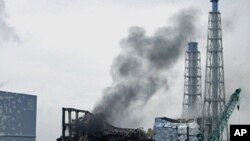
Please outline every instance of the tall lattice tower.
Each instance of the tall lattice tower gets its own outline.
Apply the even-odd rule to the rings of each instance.
[[[205,89],[203,111],[203,124],[204,140],[207,141],[210,136],[218,123],[219,115],[223,110],[224,109],[225,101],[224,72],[223,57],[222,36],[221,19],[221,15],[219,11],[218,10],[218,0],[210,0],[212,3],[212,10],[209,14],[208,25],[207,50],[206,59],[206,64],[205,85]],[[223,135],[228,141],[228,135],[227,130],[225,135]]]
[[[196,42],[189,42],[188,45],[188,47],[185,54],[185,65],[184,84],[184,93],[183,102],[182,117],[185,118],[196,118],[201,115],[201,68],[200,52],[198,50],[198,43]]]

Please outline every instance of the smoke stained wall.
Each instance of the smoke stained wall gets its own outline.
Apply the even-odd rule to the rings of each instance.
[[[134,109],[144,108],[143,107],[150,99],[150,98],[160,90],[168,91],[168,78],[164,74],[169,71],[178,60],[178,59],[183,53],[188,41],[195,37],[197,31],[196,24],[198,21],[197,9],[189,9],[180,11],[170,19],[169,26],[158,28],[154,34],[150,36],[147,35],[145,30],[141,27],[133,27],[129,28],[129,36],[121,40],[121,53],[115,58],[111,67],[111,73],[113,81],[112,86],[107,87],[103,92],[103,97],[95,107],[93,111],[95,113],[102,114],[105,119],[110,123],[117,126],[128,127],[138,127],[142,118],[139,113]]]

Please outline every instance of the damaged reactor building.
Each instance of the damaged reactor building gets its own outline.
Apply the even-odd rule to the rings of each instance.
[[[94,114],[87,111],[70,108],[63,108],[62,113],[62,136],[56,140],[59,141],[152,141],[221,141],[229,141],[228,127],[228,121],[239,99],[239,96],[241,89],[237,89],[231,96],[228,102],[226,102],[225,97],[224,72],[222,35],[221,16],[218,6],[219,0],[210,0],[213,9],[209,13],[208,26],[206,59],[205,78],[205,84],[204,93],[202,96],[201,67],[201,57],[197,42],[189,42],[186,49],[185,56],[184,88],[182,112],[181,118],[177,119],[174,119],[166,117],[156,117],[154,122],[153,129],[149,129],[147,132],[140,129],[117,128],[106,122],[102,115]],[[71,117],[73,113],[74,118]]]
[[[122,46],[126,46],[126,52],[118,56],[112,65],[116,70],[110,70],[115,84],[105,89],[104,94],[106,97],[94,108],[93,112],[72,108],[62,108],[62,127],[61,134],[56,141],[230,141],[228,130],[228,121],[238,102],[241,89],[237,89],[231,96],[227,102],[226,100],[224,74],[222,31],[221,14],[219,10],[219,0],[210,0],[212,7],[208,17],[208,23],[205,72],[204,81],[204,91],[202,91],[201,58],[198,42],[188,40],[192,37],[185,37],[195,32],[193,14],[188,14],[185,16],[178,16],[173,27],[167,28],[163,27],[161,32],[157,32],[152,36],[147,36],[144,29],[139,27],[130,28],[129,36],[121,42]],[[114,123],[119,122],[126,116],[132,115],[134,106],[138,99],[145,103],[161,88],[167,85],[167,80],[163,79],[161,74],[172,67],[177,61],[182,52],[185,47],[184,86],[182,109],[182,114],[179,118],[175,119],[165,116],[154,118],[153,127],[145,131],[141,128],[122,128],[123,126],[116,127]],[[0,141],[36,141],[37,96],[19,93],[0,91]],[[172,30],[176,33],[170,36],[174,41],[164,36]]]
[[[143,130],[139,129],[118,128],[109,124],[103,119],[102,115],[93,114],[88,111],[71,108],[62,108],[62,136],[56,140],[59,141],[151,141],[151,140],[148,136]]]

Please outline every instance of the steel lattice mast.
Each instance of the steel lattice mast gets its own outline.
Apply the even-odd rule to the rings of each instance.
[[[221,15],[219,11],[218,10],[218,0],[210,0],[212,3],[212,10],[213,11],[209,12],[208,27],[207,50],[206,59],[206,65],[205,84],[205,88],[203,112],[203,124],[204,140],[207,141],[210,136],[215,129],[218,122],[220,113],[224,110],[225,102],[225,95],[224,72],[223,57],[222,36],[221,19]],[[228,139],[228,132],[226,135],[226,139]]]
[[[195,118],[201,115],[201,70],[200,53],[198,50],[198,43],[196,42],[189,42],[188,45],[188,47],[185,54],[185,65],[184,84],[184,89],[183,106],[182,117],[185,118]]]

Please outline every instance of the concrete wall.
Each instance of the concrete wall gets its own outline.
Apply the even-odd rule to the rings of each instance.
[[[23,94],[22,94],[0,91],[0,141],[35,141],[36,139],[36,119],[37,101],[37,97],[35,96]]]

